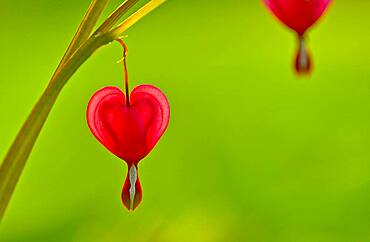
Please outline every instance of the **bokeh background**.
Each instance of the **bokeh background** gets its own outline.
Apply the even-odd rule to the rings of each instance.
[[[295,35],[278,22],[259,1],[232,0],[170,0],[128,31],[130,85],[149,83],[160,87],[167,95],[171,105],[172,117],[167,131],[151,154],[139,164],[143,191],[143,204],[133,213],[126,212],[120,201],[120,194],[127,169],[125,164],[106,150],[93,138],[86,124],[85,111],[89,99],[96,90],[107,85],[123,85],[122,67],[115,62],[121,58],[121,48],[115,43],[98,51],[68,83],[57,102],[41,134],[25,169],[0,228],[0,241],[11,242],[51,241],[60,242],[146,241],[155,242],[238,242],[242,241],[265,242],[345,242],[370,241],[370,9],[370,0],[335,1],[326,15],[309,33],[309,45],[314,57],[314,73],[308,78],[297,78],[292,69],[292,61],[296,47]],[[59,61],[88,5],[90,0],[0,0],[0,110],[0,158],[4,156],[23,121],[42,92]],[[121,1],[112,0],[104,15],[108,15]]]

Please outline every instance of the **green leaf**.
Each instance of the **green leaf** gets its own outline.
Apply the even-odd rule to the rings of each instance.
[[[129,28],[149,13],[158,7],[167,0],[152,0],[145,5],[136,12],[134,13],[125,20],[114,29],[110,32],[117,38],[121,37],[128,28]]]

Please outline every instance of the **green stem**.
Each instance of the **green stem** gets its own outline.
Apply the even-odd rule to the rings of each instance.
[[[22,172],[28,157],[37,138],[57,98],[63,87],[68,80],[75,72],[93,53],[97,49],[103,45],[112,41],[108,34],[91,39],[76,52],[65,64],[63,69],[56,75],[52,78],[44,92],[34,107],[18,134],[4,160],[0,169],[0,220],[3,215],[15,188],[17,182]]]
[[[61,67],[71,56],[90,36],[98,20],[106,6],[109,0],[92,0],[89,7],[82,20],[72,40],[57,68],[56,73],[60,70]]]
[[[127,0],[121,4],[103,23],[95,32],[94,34],[103,33],[108,31],[122,18],[124,14],[126,14],[128,10],[136,4],[139,0]]]

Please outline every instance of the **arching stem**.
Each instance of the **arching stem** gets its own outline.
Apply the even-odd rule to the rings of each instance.
[[[128,48],[124,41],[121,39],[117,39],[117,40],[123,48],[123,56],[122,60],[124,72],[125,89],[126,101],[126,106],[130,106],[129,86],[128,83],[128,72],[126,59],[128,50]]]

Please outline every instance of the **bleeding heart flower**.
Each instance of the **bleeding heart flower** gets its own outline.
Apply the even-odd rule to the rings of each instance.
[[[302,74],[309,73],[312,65],[310,56],[305,46],[305,40],[304,36],[306,32],[322,15],[330,4],[331,0],[264,0],[264,2],[277,18],[281,21],[287,26],[296,32],[298,36],[299,46],[296,57],[295,62],[295,68],[298,74]]]
[[[132,90],[131,95],[128,92],[128,82],[125,58],[126,50],[124,43],[119,41],[125,48],[123,61],[124,65],[126,85],[126,96],[118,87],[105,87],[95,93],[92,97],[88,105],[87,112],[87,120],[89,128],[93,134],[107,149],[127,163],[128,167],[128,171],[122,191],[121,199],[126,208],[133,211],[140,203],[142,199],[142,191],[137,171],[139,161],[146,157],[156,144],[166,129],[168,125],[170,114],[169,104],[165,95],[157,88],[151,85],[139,85]]]

